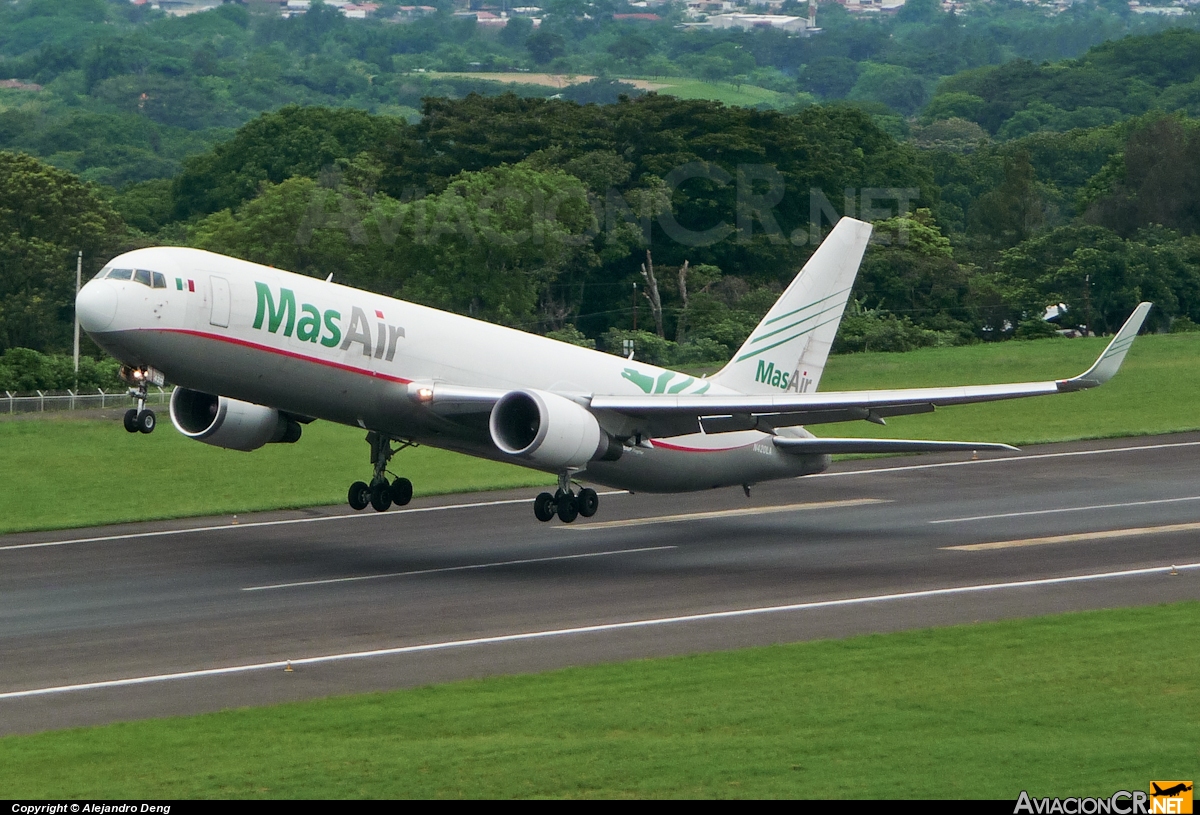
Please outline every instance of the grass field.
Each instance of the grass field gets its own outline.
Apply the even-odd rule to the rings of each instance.
[[[316,421],[296,445],[271,445],[250,454],[224,450],[186,440],[166,424],[151,436],[128,435],[114,423],[57,417],[39,421],[0,422],[0,532],[71,527],[126,521],[341,503],[349,484],[370,474],[363,431]],[[892,418],[886,428],[863,422],[815,426],[818,435],[935,438],[1023,443],[1163,433],[1200,428],[1195,406],[1200,403],[1200,334],[1140,337],[1116,378],[1102,388],[1084,393],[951,408],[932,414]],[[1061,378],[1082,372],[1104,347],[1104,338],[995,344],[891,354],[875,353],[832,357],[821,385],[823,390],[987,383]],[[420,447],[398,455],[392,469],[412,479],[417,495],[552,484],[553,479],[538,472]]]
[[[306,426],[301,442],[291,445],[269,445],[251,453],[226,450],[191,441],[174,431],[164,415],[161,427],[149,436],[127,434],[116,422],[57,418],[40,421],[0,422],[0,532],[62,528],[131,521],[342,503],[351,481],[369,480],[371,469],[363,430],[322,422]],[[415,448],[395,457],[392,469],[410,478],[416,495],[422,495],[553,484],[555,478],[535,471],[429,448]]]
[[[704,99],[717,101],[733,106],[753,107],[761,103],[776,104],[783,94],[764,88],[747,84],[738,85],[722,82],[711,82],[687,78],[663,77],[651,80],[639,80],[654,84],[656,92],[665,95],[671,95],[683,99]]]
[[[814,426],[816,435],[999,441],[1018,444],[1180,432],[1200,428],[1200,334],[1147,335],[1136,340],[1117,376],[1103,387],[1079,393],[948,408],[933,413],[889,419],[887,428],[865,422]],[[1066,378],[1083,372],[1103,350],[1111,338],[1078,339],[1003,343],[918,351],[905,354],[868,353],[831,357],[820,390],[839,390],[1031,381]]]
[[[600,666],[206,715],[0,739],[0,797],[13,799],[277,797],[327,798],[496,797],[992,798],[1014,800],[1023,788],[1033,796],[1107,796],[1120,789],[1147,789],[1150,779],[1193,779],[1200,764],[1200,682],[1196,682],[1196,655],[1200,647],[1200,603],[1095,612]]]
[[[686,99],[705,99],[719,101],[727,105],[750,107],[763,103],[774,104],[783,96],[778,92],[748,84],[737,85],[726,82],[712,82],[686,77],[622,78],[618,79],[642,89]],[[592,80],[595,76],[523,73],[453,72],[438,73],[430,71],[422,76],[453,76],[491,81],[503,84],[533,84],[559,88]]]

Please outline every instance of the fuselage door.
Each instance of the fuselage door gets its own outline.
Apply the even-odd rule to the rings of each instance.
[[[212,295],[211,300],[210,324],[221,327],[228,327],[230,315],[230,294],[229,283],[224,277],[210,276],[211,291]]]

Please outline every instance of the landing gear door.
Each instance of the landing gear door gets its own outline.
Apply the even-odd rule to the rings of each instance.
[[[228,327],[230,315],[230,289],[227,279],[210,275],[211,299],[210,324],[219,327]]]

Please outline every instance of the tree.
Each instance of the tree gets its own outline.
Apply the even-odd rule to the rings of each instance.
[[[522,16],[511,16],[499,35],[499,40],[509,47],[518,47],[529,38],[533,31],[533,24],[530,18]]]
[[[1193,238],[1180,239],[1177,233],[1162,229],[1143,230],[1127,241],[1104,227],[1092,225],[1066,225],[1024,242],[1000,254],[999,270],[1026,285],[1026,305],[1030,311],[1058,301],[1068,305],[1070,313],[1082,316],[1090,309],[1094,330],[1098,333],[1115,331],[1140,300],[1151,300],[1156,304],[1147,328],[1165,327],[1171,317],[1182,313],[1194,319],[1200,298],[1200,271],[1196,265],[1198,247]]]
[[[406,204],[413,216],[406,238],[412,242],[403,254],[407,260],[400,291],[414,300],[506,324],[528,326],[537,322],[539,305],[552,321],[561,323],[561,314],[571,311],[566,299],[577,281],[571,278],[571,271],[583,272],[597,262],[590,242],[598,227],[582,182],[560,171],[538,171],[522,164],[459,175],[442,193]]]
[[[1093,202],[1087,213],[1089,220],[1103,225],[1128,238],[1139,229],[1155,223],[1188,234],[1200,233],[1200,128],[1171,117],[1160,117],[1130,134],[1122,156],[1114,161],[1112,185],[1108,194]]]
[[[858,79],[860,68],[855,61],[846,57],[827,56],[815,59],[805,66],[801,78],[802,86],[826,99],[842,98],[849,94]]]
[[[293,176],[317,177],[323,168],[332,166],[336,160],[351,157],[368,150],[383,151],[395,142],[404,143],[407,127],[403,120],[371,115],[359,110],[293,106],[262,116],[239,129],[232,139],[219,145],[211,151],[186,160],[182,173],[174,181],[175,216],[180,219],[234,208],[255,196],[263,182],[278,184]]]
[[[618,59],[637,64],[652,54],[654,50],[654,44],[644,37],[637,33],[627,33],[608,46],[607,51]]]
[[[1044,221],[1043,200],[1038,187],[1028,152],[1023,151],[1014,156],[1004,158],[1004,180],[998,188],[980,197],[970,213],[973,230],[989,237],[1000,246],[1012,246],[1032,236]]]
[[[865,256],[854,289],[854,297],[861,302],[900,316],[923,328],[953,333],[958,342],[971,341],[978,318],[972,309],[970,273],[953,260],[950,241],[938,230],[929,209],[922,208],[913,213],[876,222],[872,243]],[[871,316],[867,309],[863,311],[864,318]]]
[[[646,250],[646,260],[640,267],[641,274],[646,284],[643,293],[649,303],[655,323],[656,334],[660,338],[665,338],[663,322],[663,310],[657,277],[655,276],[651,252]]]
[[[24,347],[42,351],[58,351],[69,347],[73,317],[76,252],[84,252],[84,274],[93,274],[114,252],[125,231],[120,218],[94,188],[72,175],[21,153],[0,152],[0,349]]]
[[[548,31],[539,31],[525,40],[525,45],[534,61],[540,65],[544,65],[559,57],[563,56],[566,52],[566,43],[563,37],[559,34]]]
[[[938,17],[942,16],[940,0],[907,0],[897,13],[897,20],[906,23],[931,23]]]
[[[925,102],[927,95],[927,88],[925,80],[914,72],[901,66],[868,63],[863,69],[848,96],[849,99],[879,102],[905,115],[913,115]]]

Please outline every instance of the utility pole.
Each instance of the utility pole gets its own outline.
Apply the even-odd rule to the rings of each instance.
[[[632,297],[633,319],[633,331],[637,332],[637,283],[634,281],[632,288]]]
[[[80,326],[77,312],[76,311],[74,323],[74,338],[73,349],[74,363],[75,385],[76,390],[78,390],[78,379],[80,348]],[[82,258],[82,251],[80,250],[77,255],[76,294],[77,299],[81,288]]]
[[[1085,281],[1084,295],[1085,305],[1085,337],[1092,335],[1091,329],[1090,302],[1090,274],[1085,274]]]

